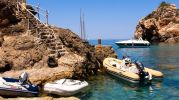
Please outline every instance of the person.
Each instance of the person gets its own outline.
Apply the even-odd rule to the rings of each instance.
[[[133,65],[132,62],[131,58],[127,57],[123,57],[122,64],[121,63],[122,67],[121,65],[121,70],[130,72],[138,74],[139,72],[140,71],[136,68],[137,67]]]
[[[126,71],[128,71],[128,69],[131,65],[132,63],[131,58],[127,57],[123,57],[123,59],[121,65],[121,70]]]

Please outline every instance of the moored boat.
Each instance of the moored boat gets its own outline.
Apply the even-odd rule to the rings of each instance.
[[[32,83],[26,82],[28,81],[28,77],[26,73],[22,73],[20,77],[20,79],[11,78],[1,77],[0,78],[0,94],[1,96],[16,97],[20,96],[27,97],[38,96],[39,94],[39,90],[37,86],[30,84]]]
[[[140,47],[149,47],[150,46],[150,42],[147,41],[142,39],[141,37],[140,39],[136,40],[135,39],[120,41],[114,43],[116,44],[120,47],[123,48],[127,48]]]
[[[70,96],[80,92],[89,85],[88,84],[86,81],[75,80],[71,79],[61,79],[59,80],[58,80],[52,83],[49,83],[45,84],[44,89],[45,92],[58,95],[63,96]]]
[[[104,58],[103,65],[106,69],[108,73],[119,78],[133,83],[146,82],[146,81],[149,82],[152,80],[152,77],[157,78],[161,78],[163,77],[163,73],[160,72],[149,68],[143,67],[143,66],[140,62],[132,63],[131,63],[130,67],[126,66],[124,66],[125,62],[125,59],[121,60],[113,58],[106,58],[105,60]]]

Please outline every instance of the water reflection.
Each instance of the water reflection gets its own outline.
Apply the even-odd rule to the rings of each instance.
[[[87,91],[85,95],[79,95],[78,97],[84,100],[100,100],[98,99],[107,100],[112,99],[116,100],[120,99],[124,100],[125,99],[139,99],[146,98],[150,95],[153,95],[154,90],[161,87],[161,81],[159,82],[155,82],[151,85],[147,85],[135,84],[130,83],[119,79],[107,74],[103,74],[101,75],[91,77],[89,81],[88,81],[90,84],[89,90]]]
[[[107,43],[112,45],[118,55],[119,58],[123,58],[121,57],[126,54],[132,57],[133,61],[137,59],[143,62],[144,65],[149,67],[160,71],[164,73],[164,78],[161,80],[153,80],[152,85],[146,86],[136,85],[127,83],[109,75],[108,74],[95,76],[91,78],[88,82],[89,82],[90,86],[89,90],[82,96],[83,95],[77,95],[84,100],[114,100],[120,100],[118,99],[125,100],[131,99],[140,100],[149,100],[153,99],[158,100],[178,100],[179,98],[179,48],[179,44],[170,45],[166,44],[163,44],[153,45],[148,48],[121,48],[119,49],[114,43],[114,41],[107,41]]]

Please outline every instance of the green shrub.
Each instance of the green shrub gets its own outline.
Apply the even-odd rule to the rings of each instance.
[[[177,13],[176,16],[179,16],[179,9],[177,9]]]
[[[174,23],[179,24],[179,21],[175,21]]]
[[[169,6],[170,4],[165,2],[164,0],[160,5],[159,7]]]

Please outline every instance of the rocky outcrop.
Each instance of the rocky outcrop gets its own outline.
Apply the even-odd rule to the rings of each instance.
[[[18,22],[19,22],[19,21],[13,13],[14,13],[13,10],[14,7],[12,7],[14,6],[9,4],[12,3],[16,0],[9,1],[11,0],[1,0],[0,3],[0,27],[6,27],[10,25],[15,24]]]
[[[170,4],[165,2],[162,2],[158,8],[154,11],[144,18],[140,20],[136,28],[135,34],[135,38],[137,38],[137,39],[141,37],[151,42],[167,42],[171,43],[179,42],[179,11],[174,4]]]
[[[0,76],[5,76],[18,78],[19,75],[24,71],[29,73],[31,82],[40,86],[40,87],[47,82],[56,80],[57,79],[66,78],[83,79],[88,77],[88,76],[96,74],[101,65],[104,58],[109,56],[116,57],[114,50],[110,48],[103,48],[103,52],[97,53],[94,46],[92,46],[87,42],[80,39],[79,36],[74,33],[68,29],[64,29],[52,26],[44,26],[43,24],[37,29],[43,28],[43,32],[46,28],[48,31],[55,33],[49,35],[44,33],[42,33],[46,35],[36,33],[37,26],[32,26],[31,23],[35,24],[37,22],[30,22],[29,28],[27,24],[28,20],[24,18],[27,18],[28,18],[27,11],[25,14],[26,17],[23,17],[19,15],[17,16],[15,7],[14,3],[8,2],[12,0],[2,0],[0,3],[0,18],[0,72]],[[54,56],[55,52],[52,57],[52,50],[57,49],[63,51],[63,47],[65,50],[65,55]],[[54,38],[54,34],[55,34],[56,38],[60,41],[60,47],[57,48],[56,46],[59,42],[51,39],[47,39],[47,35],[51,38]],[[8,20],[6,24],[3,23],[4,20]],[[12,18],[7,16],[13,16],[13,20]],[[41,39],[38,35],[40,34],[41,36]],[[31,14],[30,18],[33,19]],[[19,13],[22,15],[25,13]],[[51,48],[48,46],[51,45]],[[13,0],[11,1],[17,1]],[[55,44],[55,49],[54,47]]]

